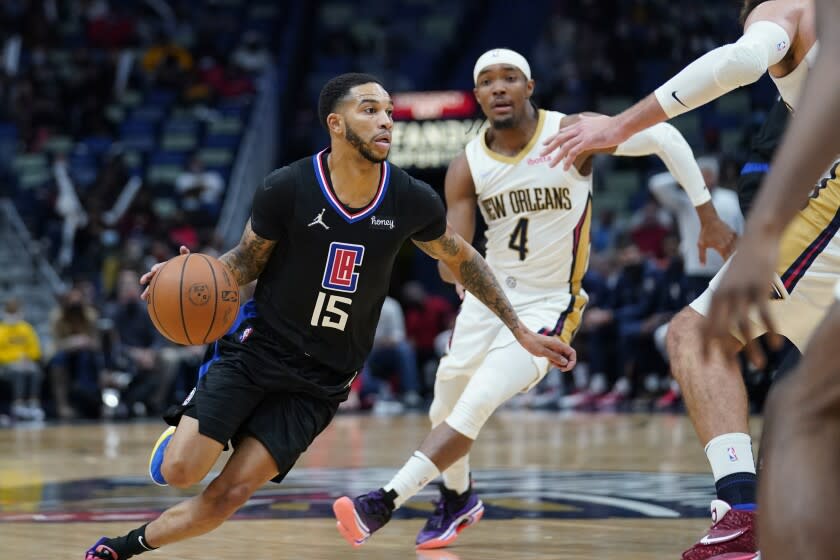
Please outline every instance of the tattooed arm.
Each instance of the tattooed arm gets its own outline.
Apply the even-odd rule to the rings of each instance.
[[[443,237],[427,242],[414,241],[418,247],[447,267],[457,282],[463,285],[466,290],[474,295],[500,318],[503,322],[517,337],[522,329],[527,330],[519,319],[491,269],[478,252],[448,225]]]
[[[556,337],[545,336],[534,333],[521,322],[490,267],[475,249],[447,224],[447,231],[440,237],[428,242],[414,241],[419,248],[448,267],[455,279],[497,315],[510,330],[521,345],[533,355],[546,358],[562,370],[567,371],[574,367],[576,359],[575,350]]]
[[[277,242],[263,238],[254,233],[249,219],[238,245],[221,256],[219,260],[229,268],[240,286],[244,286],[258,278],[268,260]]]
[[[266,264],[277,241],[265,239],[254,233],[249,219],[238,245],[221,256],[219,260],[226,265],[233,275],[240,287],[244,287],[251,282],[257,279]],[[149,292],[148,286],[156,273],[165,263],[157,263],[150,268],[152,269],[140,278],[140,283],[147,286],[140,298],[147,301]],[[185,246],[180,246],[180,255],[189,254],[189,249]]]

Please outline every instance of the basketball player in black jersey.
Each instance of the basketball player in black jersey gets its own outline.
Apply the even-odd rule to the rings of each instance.
[[[212,347],[193,395],[166,420],[178,428],[160,439],[152,458],[152,476],[158,482],[186,488],[204,479],[229,440],[235,449],[223,470],[198,496],[172,507],[150,523],[117,538],[103,538],[87,551],[85,560],[122,559],[211,531],[236,511],[255,490],[270,480],[281,481],[301,454],[332,419],[369,352],[397,252],[409,238],[427,254],[444,262],[462,285],[498,315],[523,347],[567,370],[575,364],[574,350],[554,337],[538,335],[521,323],[484,259],[446,224],[444,204],[431,187],[388,163],[392,124],[392,100],[377,79],[365,74],[344,74],[327,82],[319,98],[319,117],[330,133],[331,148],[272,172],[255,192],[251,218],[239,244],[220,258],[242,286],[258,279],[254,300],[245,304],[232,330]],[[147,284],[160,265],[156,266],[140,280]]]

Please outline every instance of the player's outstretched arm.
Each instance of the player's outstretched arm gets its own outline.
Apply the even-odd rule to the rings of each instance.
[[[245,227],[243,234],[237,246],[222,255],[219,260],[229,268],[240,286],[244,286],[258,278],[268,260],[277,241],[263,238],[253,232],[250,219]]]
[[[448,225],[445,234],[434,240],[426,242],[415,241],[416,245],[429,255],[443,262],[449,269],[458,282],[496,314],[511,331],[521,345],[533,355],[547,358],[562,370],[567,371],[573,367],[576,359],[574,349],[564,343],[557,338],[539,335],[531,331],[521,322],[490,267],[476,250]]]
[[[562,162],[567,170],[580,154],[594,149],[615,146],[629,138],[632,134],[703,105],[738,87],[755,82],[772,66],[780,62],[787,53],[795,35],[796,25],[790,16],[791,6],[781,2],[767,2],[754,9],[746,23],[744,35],[736,42],[719,47],[700,57],[644,99],[618,115],[611,117],[599,116],[585,117],[573,125],[563,128],[544,142],[543,157],[553,153],[551,166]]]
[[[802,92],[798,109],[773,160],[770,173],[765,177],[745,225],[745,231],[738,250],[713,297],[703,340],[707,349],[713,340],[727,336],[733,326],[742,332],[749,332],[749,311],[756,307],[763,323],[774,333],[775,328],[768,310],[767,290],[778,262],[780,240],[785,229],[806,201],[822,173],[840,151],[840,137],[837,133],[837,124],[840,120],[840,88],[837,84],[836,62],[840,56],[840,36],[835,28],[840,14],[840,3],[834,1],[817,2],[817,35],[820,42],[820,51]],[[761,364],[763,357],[757,344],[748,348],[754,361]]]
[[[471,243],[475,233],[476,211],[477,197],[474,184],[465,153],[461,152],[449,165],[445,180],[445,193],[447,209],[447,223],[466,241]],[[441,278],[446,282],[453,283],[458,281],[443,261],[439,261],[438,267]]]
[[[687,194],[701,222],[701,230],[698,243],[700,262],[705,264],[706,250],[710,248],[715,249],[725,260],[734,251],[737,235],[718,215],[712,203],[710,194],[690,146],[680,132],[669,123],[660,123],[636,133],[616,147],[614,155],[634,157],[655,155],[661,159],[670,173]]]

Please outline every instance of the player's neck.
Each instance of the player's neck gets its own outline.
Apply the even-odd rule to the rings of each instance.
[[[529,106],[526,110],[526,115],[517,126],[509,128],[496,128],[491,126],[488,130],[487,137],[487,144],[493,151],[508,155],[514,155],[518,153],[527,146],[536,132],[539,122],[539,114],[537,109]]]
[[[330,180],[335,194],[343,204],[352,208],[360,208],[366,206],[377,193],[381,176],[381,164],[372,162],[363,157],[355,148],[349,149],[334,144],[327,158],[327,164],[330,176]]]

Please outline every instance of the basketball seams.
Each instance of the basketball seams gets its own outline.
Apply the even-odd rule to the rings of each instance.
[[[187,254],[182,265],[179,283],[179,294],[180,316],[182,325],[186,339],[189,345],[193,344],[187,328],[184,312],[184,305],[183,301],[184,297],[183,287],[184,277],[188,262],[191,254]]]
[[[159,328],[160,331],[170,340],[174,340],[168,332],[162,321],[160,320],[155,307],[154,298],[156,292],[155,287],[158,279],[166,267],[171,261],[171,260],[163,264],[163,266],[157,272],[150,282],[150,294],[149,301],[151,304],[151,309],[154,316],[153,321]]]
[[[203,339],[202,343],[206,343],[208,338],[213,330],[215,323],[219,301],[219,289],[214,266],[206,256],[199,254],[207,264],[211,272],[214,284],[213,290],[214,298],[213,296],[214,303],[213,314],[206,333]]]

